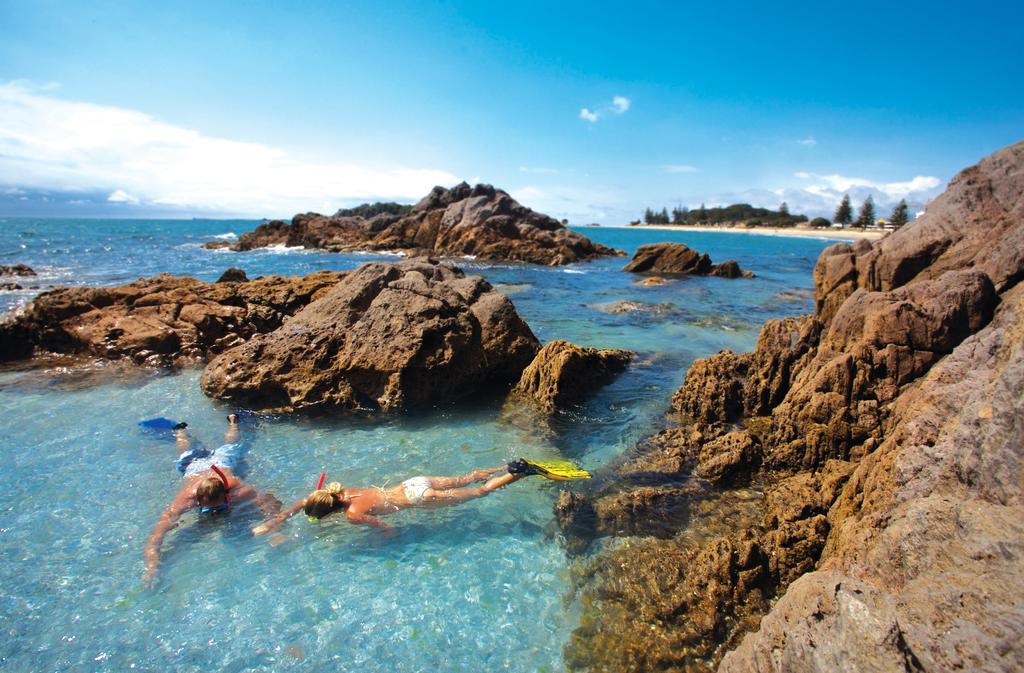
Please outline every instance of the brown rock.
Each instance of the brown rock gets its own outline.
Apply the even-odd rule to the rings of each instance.
[[[646,278],[641,279],[635,282],[636,285],[647,287],[654,286],[658,286],[665,285],[668,281],[662,277],[658,276],[651,276]]]
[[[719,265],[713,265],[707,253],[699,253],[682,244],[676,243],[656,243],[639,246],[633,258],[622,271],[637,273],[648,273],[680,275],[713,275],[727,278],[754,277],[752,273],[743,271],[735,261],[731,260]]]
[[[695,470],[696,475],[718,485],[731,486],[748,483],[752,473],[760,466],[761,456],[761,444],[745,431],[733,431],[705,443],[701,448]]]
[[[555,340],[545,345],[523,372],[511,394],[530,400],[546,413],[553,413],[557,410],[581,402],[597,388],[607,384],[623,371],[635,354],[630,351],[614,349],[597,349],[578,346],[562,340]]]
[[[791,382],[814,356],[820,335],[821,323],[811,316],[766,321],[759,335],[758,342],[747,367],[743,398],[744,415],[749,416],[766,416],[784,400],[790,389]]]
[[[206,395],[257,408],[286,410],[373,409],[389,410],[440,402],[467,395],[491,383],[509,384],[517,379],[540,346],[509,300],[480,277],[467,277],[460,269],[428,259],[415,259],[395,264],[365,263],[270,334],[262,334],[214,359],[205,369],[200,383]]]
[[[35,271],[29,266],[22,264],[16,264],[14,265],[0,265],[0,276],[8,276],[29,277],[37,275]]]
[[[968,335],[988,322],[997,299],[988,277],[976,271],[956,271],[886,293],[857,291],[842,305],[822,339],[817,353],[795,378],[784,402],[774,410],[771,436],[766,445],[765,462],[772,470],[814,469],[828,458],[859,458],[865,451],[863,444],[870,439],[878,441],[888,417],[888,404]]]
[[[973,268],[988,275],[998,292],[1003,292],[1024,278],[1024,229],[1019,225],[1024,218],[1024,141],[1003,149],[957,175],[942,194],[929,205],[925,213],[906,226],[872,245],[862,242],[852,247],[843,243],[833,246],[823,253],[815,270],[819,319],[826,324],[845,299],[857,288],[878,291],[888,291],[919,280],[936,279],[947,271]]]
[[[1005,292],[991,323],[956,347],[895,403],[892,429],[878,447],[861,461],[828,513],[831,529],[818,569],[794,582],[760,628],[722,662],[722,671],[817,671],[835,661],[864,670],[964,670],[1015,671],[1024,666],[1024,654],[1017,645],[1021,630],[1019,595],[1024,595],[1024,578],[1017,550],[1024,547],[1024,469],[1024,430],[1019,422],[1024,413],[1024,287]]]
[[[450,189],[437,187],[407,213],[380,213],[368,218],[356,215],[327,216],[311,213],[295,216],[290,223],[274,221],[261,225],[254,231],[242,235],[232,249],[240,251],[280,244],[338,251],[364,251],[381,250],[452,256],[472,256],[490,260],[509,260],[551,265],[567,264],[620,253],[605,246],[596,244],[553,219],[520,205],[505,192],[488,185],[471,186],[464,183]]]
[[[728,260],[713,267],[710,275],[731,279],[740,278],[755,278],[755,274],[749,271],[743,270],[735,260]]]
[[[743,415],[744,380],[751,360],[749,354],[737,355],[728,349],[710,357],[695,361],[688,371],[683,384],[672,397],[673,409],[688,418],[705,423],[728,423]]]
[[[727,351],[693,366],[673,405],[697,421],[693,427],[663,432],[656,452],[629,459],[620,470],[625,476],[671,474],[700,461],[708,446],[726,442],[728,422],[746,422],[752,441],[761,440],[764,459],[764,515],[760,525],[691,547],[672,547],[673,540],[628,545],[601,555],[586,597],[591,602],[566,653],[570,668],[585,670],[711,670],[725,651],[756,626],[771,597],[786,593],[759,626],[720,666],[725,671],[924,670],[1019,670],[1024,662],[1017,644],[1023,625],[1018,597],[1024,593],[1019,550],[1024,544],[1024,346],[1024,237],[1024,142],[995,154],[958,176],[924,216],[877,244],[836,245],[824,252],[815,270],[816,316],[766,325],[754,354],[739,357]],[[736,549],[737,535],[744,535],[758,549],[757,563],[727,562],[723,552]],[[746,572],[755,578],[758,603],[735,591]],[[643,531],[644,522],[634,517],[629,526]],[[590,504],[598,519],[600,497]],[[706,582],[695,586],[689,572]],[[617,618],[629,629],[616,631]]]
[[[312,300],[317,293],[331,286],[346,274],[336,272],[322,272],[302,277],[269,276],[245,283],[210,284],[191,278],[163,274],[126,285],[107,288],[60,288],[42,293],[19,315],[0,324],[0,356],[0,360],[28,358],[36,351],[48,352],[114,360],[125,358],[140,364],[169,367],[207,358],[258,333],[276,329],[287,317]]]
[[[226,270],[218,279],[216,282],[220,283],[231,282],[247,282],[248,278],[245,271],[239,268],[231,267]]]

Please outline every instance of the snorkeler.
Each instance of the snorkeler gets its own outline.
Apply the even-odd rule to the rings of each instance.
[[[219,512],[228,509],[232,502],[254,499],[266,517],[279,511],[280,502],[271,495],[261,495],[252,487],[234,475],[231,470],[236,469],[241,456],[242,448],[237,414],[227,416],[228,426],[224,439],[224,444],[212,452],[193,448],[184,423],[174,426],[174,434],[177,448],[183,451],[176,466],[183,473],[184,483],[170,504],[164,511],[148,539],[144,553],[146,569],[142,577],[143,585],[150,588],[155,582],[161,555],[161,548],[166,534],[175,527],[182,514],[191,509],[199,507],[201,513]]]
[[[589,474],[567,461],[551,461],[546,463],[517,459],[506,466],[476,470],[461,476],[435,477],[421,476],[410,478],[391,488],[375,487],[366,489],[346,488],[336,481],[324,487],[326,473],[322,473],[316,488],[311,494],[253,529],[253,534],[259,536],[269,532],[302,510],[310,517],[318,520],[342,510],[350,523],[367,525],[386,530],[394,528],[378,518],[409,508],[441,508],[483,497],[526,476],[537,475],[558,480],[589,478]],[[473,482],[484,482],[480,487],[466,487]]]

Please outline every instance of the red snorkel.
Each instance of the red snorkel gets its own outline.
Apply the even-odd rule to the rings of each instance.
[[[226,476],[222,470],[215,465],[211,465],[211,468],[217,475],[223,483],[225,488],[225,505],[228,506],[230,505],[230,491],[229,482]]]
[[[326,476],[326,472],[322,472],[317,483],[316,489],[314,490],[321,490],[324,484]]]

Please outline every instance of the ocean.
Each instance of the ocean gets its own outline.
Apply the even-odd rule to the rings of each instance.
[[[491,496],[452,509],[405,511],[387,519],[399,529],[394,536],[328,519],[315,525],[295,516],[273,542],[250,535],[261,513],[244,505],[215,518],[187,514],[165,544],[160,583],[151,591],[141,589],[142,548],[154,523],[180,486],[174,444],[138,432],[137,421],[158,415],[187,421],[197,442],[219,445],[229,408],[200,394],[198,369],[164,373],[98,364],[88,369],[5,367],[0,375],[0,632],[0,668],[12,671],[249,671],[294,670],[370,671],[563,670],[562,646],[578,623],[580,607],[572,582],[574,563],[559,543],[551,509],[560,487],[539,479],[523,480]],[[479,274],[507,294],[541,341],[561,338],[583,345],[632,349],[639,354],[628,371],[579,408],[556,417],[545,432],[504,408],[498,394],[405,414],[319,418],[252,415],[242,425],[248,451],[242,477],[288,504],[310,492],[320,472],[351,486],[392,485],[418,474],[456,474],[502,464],[517,456],[567,457],[595,470],[664,424],[669,399],[693,360],[724,349],[750,350],[765,319],[807,313],[813,308],[812,268],[821,250],[834,241],[809,238],[585,227],[579,231],[596,241],[631,253],[642,243],[677,241],[757,273],[754,279],[689,278],[654,287],[637,286],[620,257],[556,268],[452,259],[469,274]],[[0,312],[14,312],[47,286],[116,285],[165,271],[213,281],[229,266],[244,268],[249,277],[353,268],[366,261],[396,258],[377,254],[338,254],[280,247],[241,253],[205,250],[202,242],[231,238],[256,226],[257,221],[83,220],[0,219],[0,264],[27,263],[40,275],[17,280],[27,289],[0,292]]]

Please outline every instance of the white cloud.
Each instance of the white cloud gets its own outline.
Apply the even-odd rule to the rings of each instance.
[[[917,176],[908,181],[884,183],[861,178],[844,176],[836,174],[828,175],[821,175],[799,172],[794,175],[799,178],[814,180],[822,184],[810,185],[807,189],[817,192],[831,191],[846,192],[857,188],[861,188],[881,193],[890,199],[898,200],[918,192],[925,192],[933,190],[943,184],[939,178],[931,176]]]
[[[585,107],[580,110],[579,117],[591,123],[595,123],[601,118],[609,114],[621,115],[630,109],[632,103],[630,99],[621,95],[617,95],[612,98],[611,104],[602,107],[596,110],[591,110]]]
[[[812,136],[807,138],[796,141],[799,144],[808,147],[813,147],[817,145],[818,141]]]
[[[901,199],[905,199],[912,208],[920,209],[932,200],[942,189],[943,183],[940,179],[929,176],[919,176],[906,181],[886,182],[835,175],[823,176],[805,172],[799,172],[794,175],[801,181],[812,183],[787,185],[773,189],[755,189],[717,194],[697,199],[683,199],[693,207],[703,201],[709,206],[720,206],[735,203],[748,203],[755,206],[775,209],[783,201],[787,202],[790,212],[806,214],[810,217],[821,216],[831,218],[844,193],[849,195],[856,210],[870,194],[876,205],[879,216],[885,216]]]
[[[117,189],[107,197],[107,202],[137,204],[139,203],[139,199],[131,195],[120,189]]]
[[[663,166],[663,171],[670,173],[695,173],[700,172],[699,169],[691,165],[672,164]]]
[[[198,131],[168,124],[139,111],[54,98],[46,93],[52,87],[34,87],[19,81],[0,85],[0,184],[22,189],[79,192],[110,192],[109,201],[170,207],[228,213],[261,215],[288,215],[318,206],[328,210],[359,200],[382,198],[417,200],[436,185],[451,185],[460,180],[444,170],[417,168],[367,168],[352,164],[308,161],[266,145],[203,135]]]

